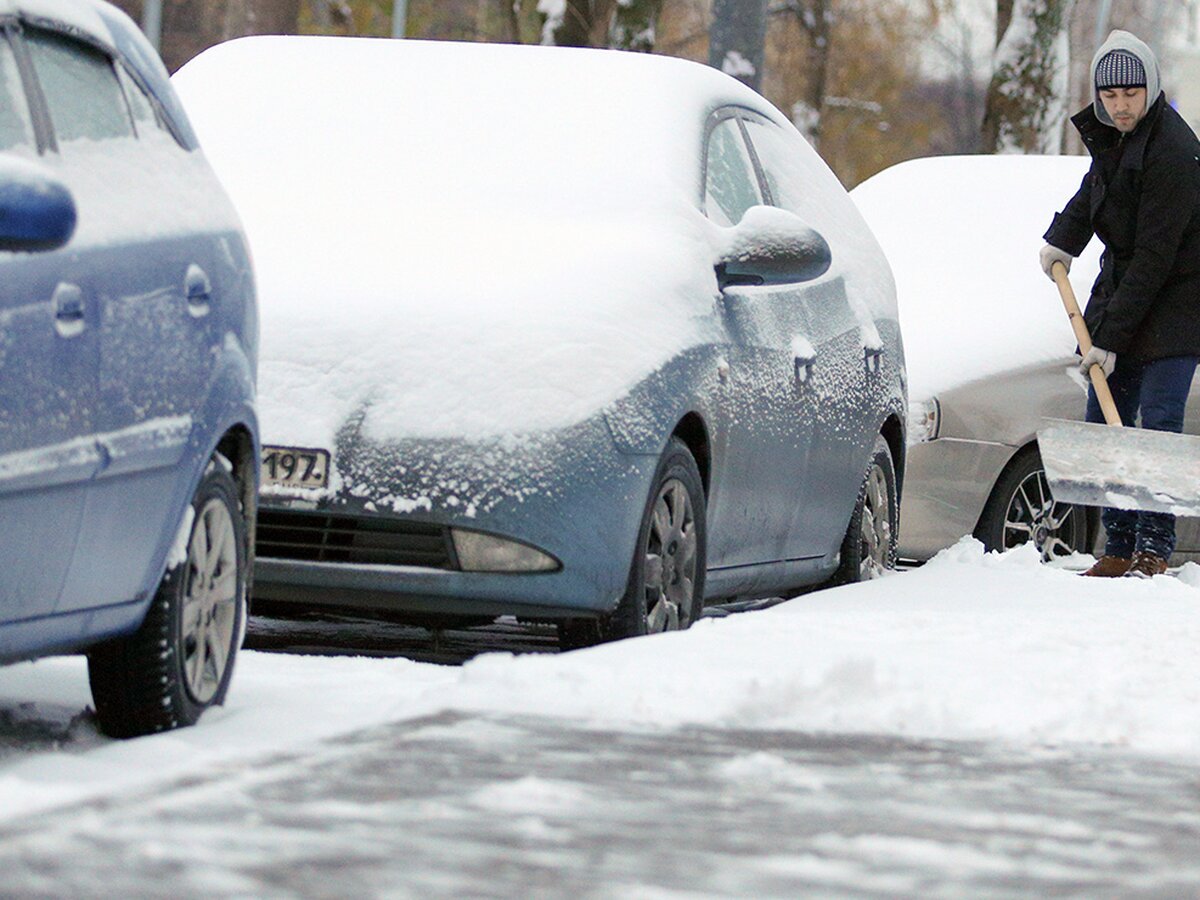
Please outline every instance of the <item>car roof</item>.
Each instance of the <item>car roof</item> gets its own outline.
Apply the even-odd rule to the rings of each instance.
[[[896,164],[856,186],[850,194],[882,246],[895,274],[912,398],[919,399],[1017,367],[1062,359],[1072,354],[1074,338],[1055,288],[1038,265],[1037,255],[1054,214],[1072,197],[1089,167],[1087,156],[1003,154],[917,158]],[[1097,241],[1071,267],[1070,277],[1081,304],[1099,268]]]
[[[122,10],[102,0],[0,0],[0,22],[11,19],[69,34],[100,47],[123,61],[167,114],[172,128],[181,144],[188,149],[195,149],[196,139],[189,121],[170,83],[167,71],[157,53],[138,27]]]
[[[265,142],[260,151],[279,165],[323,169],[330,178],[354,177],[345,166],[378,166],[380,179],[403,176],[411,190],[436,181],[449,193],[468,180],[480,183],[475,197],[507,188],[533,198],[557,177],[556,190],[570,194],[581,186],[568,172],[586,172],[594,184],[631,185],[627,200],[653,195],[652,180],[660,186],[687,178],[687,195],[699,201],[700,150],[707,112],[721,106],[743,106],[791,127],[767,102],[738,81],[710,67],[668,57],[575,48],[319,36],[252,36],[213,46],[185,64],[173,77],[211,159],[219,144],[234,143],[244,158],[248,139]],[[462,148],[473,152],[451,159],[445,153]],[[319,153],[343,165],[321,164]],[[518,142],[529,150],[511,153]]]

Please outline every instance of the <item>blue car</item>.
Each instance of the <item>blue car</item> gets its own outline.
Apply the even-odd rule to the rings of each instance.
[[[190,724],[226,695],[243,630],[259,471],[255,399],[257,315],[252,271],[240,222],[200,149],[160,60],[130,18],[106,3],[8,0],[0,4],[0,345],[0,663],[54,654],[85,652],[98,723],[109,736],[132,736]]]
[[[708,66],[657,56],[576,49],[310,37],[254,37],[209,48],[173,76],[209,155],[245,221],[258,272],[264,322],[260,400],[265,466],[252,594],[256,611],[292,616],[335,611],[440,622],[509,616],[556,622],[564,647],[689,627],[708,601],[770,595],[878,574],[893,563],[905,450],[905,370],[892,274],[874,238],[836,177],[783,115],[747,87]]]

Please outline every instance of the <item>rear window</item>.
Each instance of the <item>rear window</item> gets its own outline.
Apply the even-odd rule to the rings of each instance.
[[[50,114],[57,138],[62,143],[81,139],[102,140],[133,135],[133,127],[125,97],[110,58],[88,46],[53,33],[31,30],[26,33],[26,41]]]
[[[4,38],[0,35],[0,150],[27,149],[33,151],[35,144],[32,127],[23,87],[12,49]]]

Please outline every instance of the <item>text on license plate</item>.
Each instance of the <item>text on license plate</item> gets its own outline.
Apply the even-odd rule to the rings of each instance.
[[[326,450],[305,448],[274,446],[264,446],[262,456],[262,478],[264,484],[294,486],[310,488],[325,488],[328,482],[330,455]]]

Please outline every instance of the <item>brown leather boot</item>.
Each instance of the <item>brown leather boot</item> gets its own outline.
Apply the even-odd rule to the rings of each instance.
[[[1083,576],[1112,578],[1124,576],[1129,570],[1134,560],[1127,558],[1107,555],[1103,555],[1092,567],[1082,573]]]
[[[1167,560],[1152,553],[1141,551],[1136,551],[1125,577],[1131,577],[1150,578],[1154,576],[1164,574],[1169,566]]]

